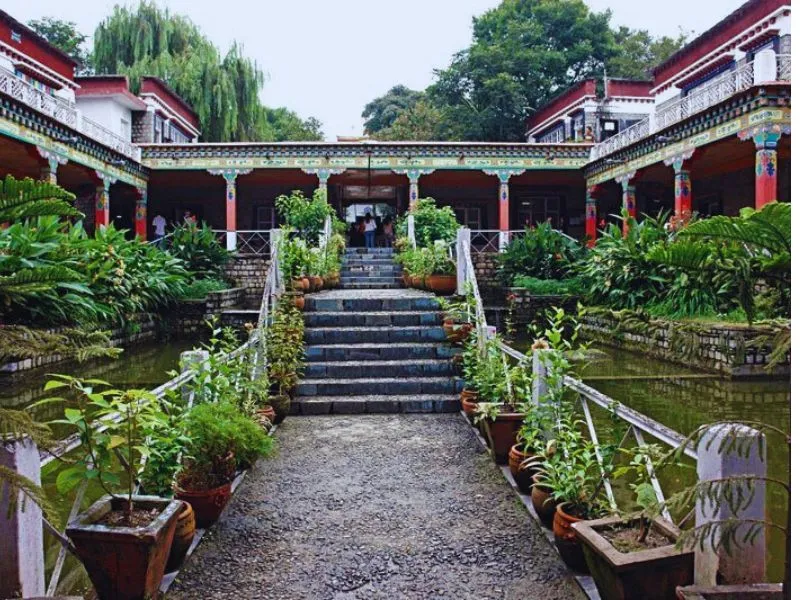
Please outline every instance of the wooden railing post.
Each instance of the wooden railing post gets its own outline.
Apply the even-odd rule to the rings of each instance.
[[[408,214],[407,221],[407,236],[412,248],[416,249],[417,245],[416,240],[415,229],[414,214]]]
[[[748,506],[735,512],[724,498],[718,505],[698,497],[695,512],[695,528],[711,522],[719,522],[728,519],[750,519],[763,521],[766,516],[765,483],[763,479],[766,475],[766,441],[763,433],[745,425],[725,423],[709,427],[697,443],[697,463],[698,483],[728,479],[725,485],[731,486],[750,499]],[[695,553],[695,585],[716,585],[718,581],[727,584],[759,583],[765,581],[766,551],[764,529],[751,541],[740,541],[748,528],[746,522],[735,534],[739,544],[732,544],[729,553],[722,548],[715,551],[709,547],[709,539],[704,545],[704,551],[697,547]],[[736,477],[753,479],[736,482]]]
[[[13,511],[9,511],[11,500],[9,486],[5,485],[0,496],[0,598],[45,596],[45,586],[44,545],[43,538],[42,511],[32,500],[19,492]],[[40,456],[36,444],[29,438],[22,439],[8,439],[0,443],[0,465],[25,478],[37,485],[41,484]]]
[[[182,373],[186,372],[193,368],[197,364],[202,363],[208,360],[210,355],[207,350],[191,350],[187,351],[181,352],[179,362],[180,369]],[[195,400],[189,396],[190,392],[184,387],[181,391],[183,400],[188,404],[192,403]]]
[[[546,397],[548,391],[546,377],[547,376],[545,350],[534,350],[532,353],[532,403],[535,405],[541,404],[542,399]]]

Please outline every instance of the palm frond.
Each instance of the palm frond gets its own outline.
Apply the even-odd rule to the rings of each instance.
[[[62,283],[82,281],[81,275],[71,269],[61,266],[40,266],[33,268],[22,269],[10,275],[0,276],[0,295],[27,295],[47,291]]]
[[[786,252],[790,251],[791,235],[791,206],[787,203],[771,203],[756,211],[742,211],[742,216],[734,217],[720,215],[694,222],[681,231],[679,237],[701,237],[721,239],[746,245],[753,250],[765,250],[772,253]]]
[[[75,198],[73,194],[54,184],[44,181],[37,181],[30,178],[19,180],[8,174],[0,183],[0,222],[8,222],[24,218],[49,215],[64,216],[79,216],[83,215],[71,204]]]
[[[25,510],[27,501],[31,501],[41,509],[44,516],[51,521],[58,518],[58,513],[47,497],[43,488],[27,478],[17,473],[6,466],[0,465],[0,495],[7,493],[9,498],[7,515],[0,515],[3,518],[8,518],[16,510],[18,503],[22,501],[22,510]]]

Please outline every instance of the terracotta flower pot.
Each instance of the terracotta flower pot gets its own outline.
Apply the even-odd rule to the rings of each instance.
[[[411,285],[411,279],[407,272],[403,270],[401,277],[404,286],[406,287],[410,287]]]
[[[286,294],[291,298],[293,306],[299,310],[304,310],[305,304],[305,299],[304,295],[300,292],[290,292]]]
[[[451,321],[450,326],[446,322],[443,326],[448,339],[451,343],[458,344],[466,340],[469,336],[472,330],[472,325],[469,323],[457,323]]]
[[[157,597],[169,554],[182,504],[178,501],[149,496],[134,496],[134,507],[143,509],[160,508],[162,512],[149,524],[138,527],[109,526],[97,523],[110,511],[121,509],[128,498],[104,496],[68,524],[65,533],[69,537],[95,588],[99,600],[140,600]]]
[[[416,276],[412,275],[410,276],[409,277],[410,283],[412,288],[421,289],[423,288],[423,278],[419,276]]]
[[[312,286],[315,291],[322,289],[323,285],[323,278],[317,275],[315,275],[311,277],[312,282]]]
[[[425,284],[428,289],[439,295],[453,295],[457,288],[457,280],[456,275],[435,275],[430,275],[425,278]]]
[[[556,510],[556,504],[552,499],[552,495],[550,491],[538,485],[540,478],[538,474],[532,476],[532,484],[530,490],[532,503],[537,514],[543,525],[552,529],[554,517]]]
[[[483,422],[488,433],[487,437],[494,454],[496,464],[506,464],[508,460],[508,455],[511,448],[516,442],[517,433],[522,424],[524,417],[524,413],[512,413],[508,412],[499,414],[494,421],[488,419]]]
[[[179,513],[169,556],[166,568],[167,573],[177,570],[180,566],[187,552],[193,541],[196,529],[195,515],[191,505],[186,502],[182,502],[183,510]]]
[[[291,289],[295,291],[302,291],[304,290],[304,286],[302,278],[296,278],[291,280]]]
[[[303,289],[303,291],[310,291],[311,287],[311,283],[308,277],[305,276],[301,278],[301,282]]]
[[[474,425],[474,414],[478,408],[478,393],[471,390],[462,390],[460,394],[461,408]]]
[[[515,480],[520,491],[525,494],[529,493],[532,481],[533,471],[522,467],[521,465],[524,460],[535,457],[535,453],[523,452],[521,448],[522,444],[516,444],[509,450],[508,463],[511,473]]]
[[[275,415],[273,422],[276,425],[282,423],[289,414],[291,405],[291,398],[287,395],[275,395],[270,397],[269,402],[274,411]]]
[[[256,416],[258,421],[264,426],[265,430],[269,430],[272,424],[275,420],[276,414],[274,408],[270,405],[265,406],[256,410]]]
[[[177,499],[186,501],[191,505],[195,513],[197,527],[202,528],[206,528],[213,524],[219,517],[222,511],[230,499],[232,494],[231,481],[220,486],[206,490],[186,490],[178,488],[175,495]]]
[[[563,502],[556,506],[556,510],[553,521],[553,532],[556,546],[564,561],[568,566],[575,570],[582,572],[588,572],[588,567],[580,543],[577,538],[576,531],[572,528],[572,524],[584,520],[569,513],[570,504]]]
[[[622,552],[617,550],[603,534],[604,531],[637,526],[637,521],[627,523],[618,516],[578,522],[572,528],[582,546],[583,554],[603,600],[652,600],[674,597],[676,587],[690,585],[694,579],[694,550],[677,551],[674,544],[681,532],[674,525],[660,518],[653,521],[652,528],[673,543],[662,547]]]

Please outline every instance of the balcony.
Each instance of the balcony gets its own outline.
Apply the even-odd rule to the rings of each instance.
[[[683,97],[678,97],[658,105],[653,116],[645,118],[634,125],[594,146],[590,153],[590,161],[600,159],[673,125],[693,115],[701,112],[721,102],[737,93],[753,86],[755,82],[754,62],[748,62],[705,86]],[[776,81],[791,82],[791,54],[776,55]]]
[[[64,99],[50,95],[36,88],[13,73],[5,69],[0,68],[0,92],[77,131],[105,146],[137,162],[141,162],[141,149],[122,137],[81,114],[74,103]]]

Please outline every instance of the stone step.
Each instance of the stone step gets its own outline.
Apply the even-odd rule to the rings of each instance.
[[[318,327],[336,327],[393,326],[397,327],[426,325],[435,326],[441,325],[442,313],[434,312],[410,311],[378,311],[368,312],[318,311],[305,313],[305,323],[309,328]]]
[[[309,345],[324,344],[413,342],[443,342],[446,338],[443,327],[423,326],[405,326],[403,327],[362,327],[354,328],[328,327],[308,328],[305,332],[305,340]]]
[[[355,361],[427,360],[434,359],[448,359],[457,354],[458,350],[447,343],[412,343],[373,343],[310,345],[306,347],[306,357],[307,365],[317,362]]]
[[[463,386],[463,381],[455,377],[441,376],[411,378],[375,377],[368,377],[341,379],[320,378],[316,379],[303,379],[296,385],[296,396],[304,397],[313,396],[343,396],[348,395],[359,396],[439,394],[458,394]]]
[[[366,281],[358,280],[360,281],[346,282],[342,282],[341,287],[343,289],[403,289],[402,284],[398,279],[398,282],[389,283]]]
[[[377,413],[433,413],[458,412],[461,408],[458,396],[447,394],[426,394],[415,396],[391,395],[365,396],[325,396],[296,398],[291,404],[291,414],[297,415],[354,414]]]
[[[387,254],[357,254],[359,255],[345,256],[344,259],[344,263],[355,262],[365,262],[384,261],[388,260],[394,262],[393,255]]]
[[[434,359],[420,360],[360,361],[312,362],[305,365],[304,376],[309,379],[327,379],[331,381],[335,379],[344,379],[362,377],[366,374],[377,374],[385,378],[451,377],[457,374],[452,361],[447,359]]]
[[[349,257],[342,263],[346,266],[351,266],[355,267],[360,266],[381,266],[385,267],[396,266],[400,266],[391,258],[377,258],[367,259],[361,258]]]
[[[439,311],[441,308],[435,297],[422,295],[412,296],[398,295],[394,297],[387,296],[379,297],[347,296],[337,289],[336,296],[306,296],[306,311],[310,312],[317,311],[352,311],[356,312],[375,311],[387,311],[391,312],[406,311]],[[354,292],[347,292],[354,295]]]
[[[374,284],[386,284],[399,285],[402,281],[401,277],[390,276],[383,276],[377,275],[373,276],[368,274],[360,274],[356,276],[346,276],[342,275],[340,280],[342,285],[354,283],[361,283],[373,285]]]
[[[345,250],[345,256],[358,255],[369,254],[394,255],[394,248],[378,247],[371,248],[361,247],[346,247]]]
[[[366,267],[352,268],[346,267],[341,269],[339,274],[343,277],[398,277],[402,274],[402,270],[398,267],[381,266],[375,267],[370,266]]]

